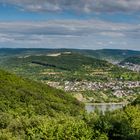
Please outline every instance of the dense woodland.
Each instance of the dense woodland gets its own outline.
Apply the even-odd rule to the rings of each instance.
[[[25,48],[0,48],[0,57],[1,55],[4,56],[15,56],[13,55],[19,56],[30,55],[30,54],[34,55],[39,54],[56,53],[63,52],[70,52],[79,53],[86,56],[90,56],[96,58],[104,60],[115,61],[113,60],[117,61],[121,61],[125,59],[126,58],[134,56],[138,56],[140,55],[140,51],[128,50],[112,49],[105,49],[95,50],[79,49],[64,49],[66,48],[60,49],[48,49],[44,48],[46,49],[40,48],[42,49],[38,48],[27,48],[29,49]]]
[[[107,112],[104,114],[98,112],[98,110],[91,114],[87,114],[84,110],[84,105],[63,91],[54,89],[45,85],[22,78],[9,73],[2,70],[0,70],[0,133],[0,140],[10,140],[27,139],[36,140],[45,139],[43,140],[51,139],[78,140],[76,139],[83,140],[140,140],[140,96],[130,104],[122,109],[111,112]]]

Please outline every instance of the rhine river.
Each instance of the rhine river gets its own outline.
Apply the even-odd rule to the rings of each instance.
[[[107,111],[113,111],[114,110],[124,108],[122,107],[126,106],[126,103],[86,103],[85,105],[85,109],[86,109],[88,113],[93,112],[97,109],[98,110],[103,113]]]

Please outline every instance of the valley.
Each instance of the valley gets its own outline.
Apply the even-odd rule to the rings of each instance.
[[[0,140],[140,140],[140,0],[0,0]]]
[[[1,53],[2,60],[0,64],[1,68],[2,68],[11,72],[30,79],[36,81],[41,82],[55,88],[63,90],[67,92],[75,97],[79,100],[83,102],[93,103],[100,102],[106,103],[111,102],[128,102],[135,99],[140,92],[140,75],[138,71],[133,71],[128,69],[128,68],[122,65],[125,64],[120,61],[120,66],[116,64],[109,62],[114,59],[112,58],[108,61],[107,60],[97,59],[100,57],[91,56],[88,54],[86,55],[87,51],[88,53],[91,51],[83,50],[71,50],[59,49],[53,50],[29,49],[20,49],[12,53],[8,58],[5,52],[10,53],[10,51],[3,50]],[[101,52],[105,54],[111,55],[117,52],[116,50],[107,50],[102,50],[98,51],[97,49],[96,53]],[[120,49],[117,55],[120,59],[120,56],[127,55],[127,52],[129,57],[132,51],[123,51],[120,55]],[[134,51],[134,54],[138,55],[139,52]]]
[[[0,139],[5,140],[45,139],[43,140],[51,139],[59,139],[66,140],[64,139],[85,140],[98,140],[102,139],[107,140],[113,140],[118,139],[122,140],[131,138],[140,139],[139,135],[140,129],[139,125],[140,117],[140,76],[139,72],[130,70],[117,65],[109,61],[100,59],[75,52],[56,52],[56,50],[51,50],[51,52],[45,53],[42,51],[37,53],[34,49],[24,50],[11,51],[7,49],[6,52],[0,52],[0,70],[0,82]]]

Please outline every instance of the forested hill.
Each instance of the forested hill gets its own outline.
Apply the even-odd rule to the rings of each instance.
[[[128,63],[140,65],[140,56],[132,56],[134,57],[129,57],[122,61],[120,64],[123,64]]]
[[[29,63],[36,63],[36,64],[45,66],[50,67],[55,67],[56,69],[69,70],[67,71],[81,70],[82,67],[87,65],[90,66],[94,68],[98,68],[102,69],[111,67],[112,65],[106,61],[93,58],[82,55],[78,53],[69,53],[71,54],[63,53],[53,53],[55,54],[41,55],[30,55],[23,57],[14,57],[7,60],[9,61],[6,61],[3,63],[9,65],[7,66],[14,65],[18,65],[25,64],[25,65]],[[57,56],[52,56],[52,55],[56,55]]]
[[[113,49],[102,49],[100,50],[81,50],[81,54],[82,52],[83,54],[95,57],[99,59],[102,59],[112,61],[121,61],[125,59],[126,58],[133,56],[140,55],[140,51],[129,50]]]
[[[128,57],[139,55],[140,55],[140,51],[128,50],[112,49],[106,49],[94,50],[78,49],[64,49],[66,48],[60,49],[49,49],[41,48],[43,49],[38,48],[34,49],[36,48],[27,48],[29,49],[23,48],[16,48],[12,49],[8,48],[0,48],[0,56],[11,56],[16,55],[16,56],[20,55],[21,56],[30,55],[43,54],[45,55],[49,53],[55,53],[68,52],[79,53],[83,54],[87,56],[95,57],[95,58],[113,61],[119,61],[119,62]]]
[[[56,113],[63,113],[71,115],[77,115],[82,111],[84,106],[79,102],[75,99],[66,93],[60,90],[57,90],[46,85],[44,85],[40,83],[30,81],[6,72],[2,70],[0,70],[0,104],[0,111],[5,112],[12,112],[17,113],[23,115],[27,114],[28,115],[35,114],[42,115],[46,115],[50,116],[55,114]]]

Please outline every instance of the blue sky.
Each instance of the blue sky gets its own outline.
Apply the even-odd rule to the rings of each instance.
[[[29,0],[0,0],[0,47],[15,47],[24,48],[22,47],[31,48],[71,48],[94,49],[110,48],[113,49],[129,49],[140,50],[140,1],[138,0],[99,0]]]

